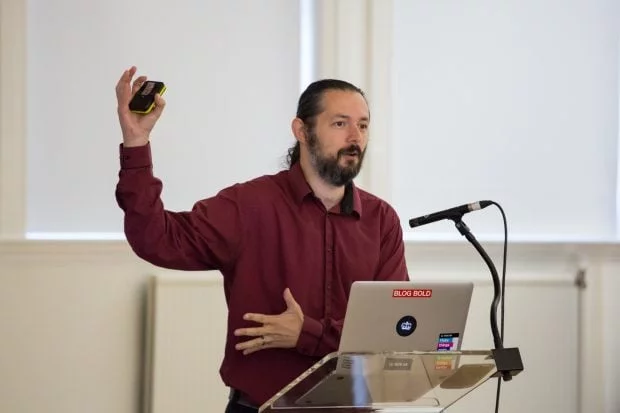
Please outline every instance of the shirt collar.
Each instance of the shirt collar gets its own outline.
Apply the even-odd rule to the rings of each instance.
[[[289,181],[294,195],[295,201],[300,205],[308,195],[313,193],[311,188],[307,182],[303,173],[300,163],[296,162],[289,170]],[[340,209],[342,214],[349,215],[356,214],[360,219],[362,215],[362,208],[359,190],[352,181],[345,186],[345,191],[344,196],[340,204]]]

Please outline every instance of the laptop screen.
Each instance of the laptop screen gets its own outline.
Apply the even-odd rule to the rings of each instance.
[[[474,284],[470,282],[377,281],[359,281],[353,283],[350,294],[339,348],[340,352],[433,351],[458,351],[461,347]]]

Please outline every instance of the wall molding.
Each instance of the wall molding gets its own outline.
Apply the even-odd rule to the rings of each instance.
[[[137,258],[125,240],[41,240],[19,239],[0,239],[0,258],[7,259],[31,258],[35,256],[62,260],[71,257],[90,257],[110,256],[125,257],[133,260]],[[620,243],[568,243],[554,242],[508,243],[508,264],[517,262],[543,264],[572,263],[576,268],[588,266],[591,261],[599,261],[620,262]],[[460,265],[477,264],[483,261],[472,246],[464,240],[455,241],[406,241],[406,257],[409,262],[418,263],[440,263],[449,268],[449,263],[456,263]],[[480,241],[500,270],[503,243]]]

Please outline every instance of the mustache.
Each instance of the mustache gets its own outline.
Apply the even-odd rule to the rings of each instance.
[[[338,151],[338,157],[340,157],[346,155],[354,155],[361,156],[362,152],[361,148],[357,145],[353,144],[345,148],[344,148]]]

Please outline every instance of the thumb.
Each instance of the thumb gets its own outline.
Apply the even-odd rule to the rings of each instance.
[[[160,94],[156,94],[155,97],[155,107],[153,110],[154,114],[158,119],[165,107],[166,103],[162,96]]]
[[[298,305],[293,296],[289,288],[286,288],[284,291],[283,297],[287,305],[288,310],[289,309],[293,309],[297,307]]]

